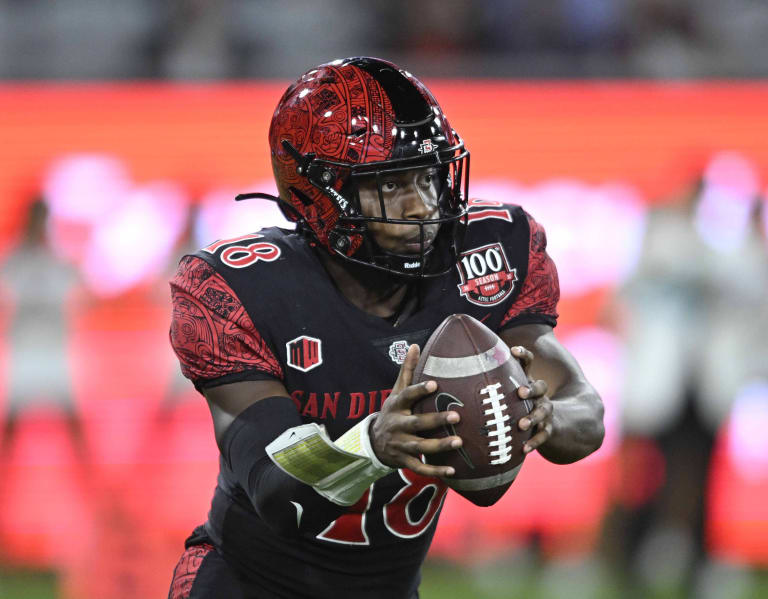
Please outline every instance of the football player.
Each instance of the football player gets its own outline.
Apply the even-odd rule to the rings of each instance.
[[[214,243],[182,259],[172,283],[173,315],[170,338],[183,372],[208,401],[220,454],[220,472],[207,522],[194,531],[175,570],[170,595],[173,599],[214,597],[417,598],[421,566],[433,536],[452,468],[425,464],[420,456],[460,448],[462,438],[425,439],[422,432],[459,421],[456,410],[415,416],[412,404],[437,389],[434,381],[411,384],[420,348],[440,322],[451,313],[468,313],[498,333],[524,365],[533,383],[519,390],[520,397],[533,400],[535,408],[516,425],[535,432],[525,447],[558,464],[580,460],[600,446],[603,437],[602,402],[574,360],[553,335],[559,291],[555,267],[547,254],[544,229],[519,207],[468,198],[469,153],[427,87],[406,71],[381,59],[358,57],[323,64],[305,73],[283,93],[271,122],[269,142],[279,198],[257,193],[243,196],[273,199],[296,225],[295,231],[271,228]]]

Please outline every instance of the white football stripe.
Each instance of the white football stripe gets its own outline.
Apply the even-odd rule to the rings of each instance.
[[[442,378],[456,378],[473,376],[494,370],[508,361],[511,356],[509,347],[500,339],[496,346],[482,353],[470,356],[452,358],[433,356],[429,356],[426,361],[423,374],[429,377]]]
[[[522,466],[522,463],[511,470],[504,473],[481,478],[471,479],[454,479],[452,478],[444,479],[447,484],[455,490],[470,490],[468,491],[484,490],[505,484],[515,479]]]

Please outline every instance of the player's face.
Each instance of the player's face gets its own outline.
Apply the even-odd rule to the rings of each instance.
[[[415,170],[384,174],[381,178],[381,190],[387,218],[417,221],[433,219],[439,217],[440,175],[436,166]],[[386,251],[402,254],[419,254],[422,249],[420,241],[420,228],[415,225],[372,222],[367,225],[379,246]],[[358,189],[362,214],[371,217],[382,217],[380,198],[375,177],[361,179],[358,185]],[[432,244],[439,228],[439,224],[429,224],[424,226],[424,250]]]

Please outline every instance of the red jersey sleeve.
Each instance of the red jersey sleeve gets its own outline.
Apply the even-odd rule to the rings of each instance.
[[[500,324],[501,328],[519,324],[542,323],[555,326],[557,318],[557,305],[560,295],[558,276],[554,262],[546,251],[547,240],[544,228],[527,213],[526,214],[529,223],[530,233],[527,275],[520,293],[504,315]]]
[[[180,362],[182,373],[194,383],[197,389],[235,381],[283,377],[282,369],[276,357],[259,333],[239,299],[223,278],[207,263],[199,258],[188,256],[181,260],[176,273],[170,282],[173,310],[170,332],[171,344]]]

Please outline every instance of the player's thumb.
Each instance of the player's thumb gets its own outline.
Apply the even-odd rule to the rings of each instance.
[[[408,349],[405,359],[401,367],[395,384],[392,391],[393,393],[397,393],[401,391],[412,383],[413,375],[420,356],[420,347],[416,344],[411,344]]]

